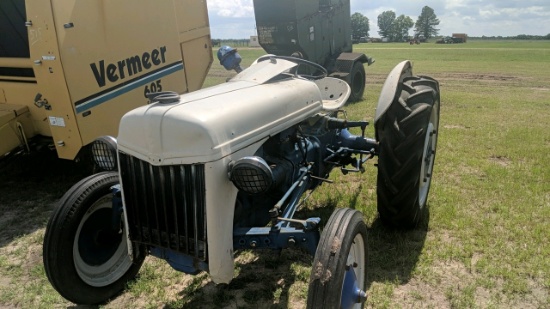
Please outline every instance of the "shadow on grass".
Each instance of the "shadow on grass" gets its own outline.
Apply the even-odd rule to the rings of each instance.
[[[51,213],[56,206],[56,202],[72,185],[91,173],[92,169],[91,164],[59,159],[54,151],[42,150],[28,155],[24,155],[12,158],[8,161],[3,161],[0,170],[0,247],[3,247],[17,237],[28,234],[45,227]]]
[[[228,284],[217,284],[210,282],[203,286],[202,282],[208,277],[204,272],[198,275],[178,293],[178,300],[165,304],[164,308],[281,308],[296,307],[292,299],[292,295],[304,301],[307,297],[307,292],[311,267],[314,258],[306,252],[299,249],[285,249],[281,251],[267,250],[245,251],[237,253],[235,267],[239,274]],[[297,212],[295,218],[304,219],[311,217],[320,217],[322,224],[326,223],[338,203],[337,199],[330,198],[323,207],[311,209],[304,209]]]
[[[374,282],[395,282],[399,284],[406,284],[411,278],[423,248],[427,234],[429,218],[429,207],[426,206],[422,223],[416,228],[412,230],[398,230],[389,228],[381,222],[380,218],[376,219],[368,230],[367,290]]]
[[[299,281],[307,282],[313,257],[302,251],[297,249],[286,249],[282,251],[257,250],[252,254],[246,251],[242,253],[246,256],[254,256],[253,261],[236,262],[235,267],[239,274],[228,284],[216,284],[210,281],[205,285],[201,284],[208,276],[205,272],[194,277],[192,281],[178,293],[178,299],[165,304],[163,308],[288,308],[291,301],[291,293],[297,293],[307,295],[307,284],[299,287],[297,292],[295,283]]]

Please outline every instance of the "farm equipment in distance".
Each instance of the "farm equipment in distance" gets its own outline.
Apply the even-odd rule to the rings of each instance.
[[[436,43],[439,44],[449,44],[462,43],[466,43],[467,39],[467,35],[463,33],[453,33],[452,36],[443,37],[443,38],[437,40]]]

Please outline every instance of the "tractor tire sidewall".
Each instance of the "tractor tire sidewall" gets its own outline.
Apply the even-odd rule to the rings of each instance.
[[[422,219],[432,177],[424,184],[420,177],[426,137],[431,117],[436,117],[437,121],[433,129],[436,133],[438,129],[440,103],[438,82],[428,77],[410,77],[405,79],[398,90],[400,94],[380,120],[376,122],[376,130],[380,145],[378,160],[377,195],[377,206],[380,217],[384,223],[392,227],[408,229],[416,227]],[[420,202],[420,187],[425,185],[425,198]],[[431,168],[433,172],[434,153],[432,159]],[[435,144],[438,138],[434,138]]]
[[[363,265],[363,282],[360,283],[360,288],[365,291],[366,283],[367,233],[366,225],[363,220],[361,212],[347,208],[341,208],[334,211],[322,233],[313,262],[310,279],[307,302],[307,308],[311,309],[318,308],[340,308],[341,304],[342,288],[346,267],[347,258],[354,240],[357,234],[361,234],[364,242],[364,251],[365,265]]]
[[[135,277],[143,262],[143,254],[139,259],[135,260],[126,272],[114,282],[108,285],[100,287],[94,287],[83,281],[76,270],[73,249],[77,231],[81,221],[95,201],[111,193],[111,187],[119,182],[118,174],[114,172],[102,172],[88,177],[75,184],[61,199],[59,205],[51,216],[46,229],[43,247],[43,260],[46,274],[53,287],[66,299],[77,304],[88,305],[100,304],[106,302],[125,288],[128,281]]]
[[[364,64],[357,60],[354,64],[350,73],[350,84],[351,92],[350,96],[348,100],[351,102],[357,102],[362,100],[364,95],[366,79],[366,74]]]

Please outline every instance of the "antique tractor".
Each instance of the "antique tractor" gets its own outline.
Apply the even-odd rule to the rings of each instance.
[[[229,283],[234,276],[234,252],[245,249],[283,249],[289,247],[299,247],[314,255],[307,302],[308,308],[361,308],[366,298],[366,280],[367,230],[360,211],[346,208],[337,208],[325,224],[320,224],[320,218],[296,219],[302,196],[324,183],[333,168],[363,172],[366,161],[378,155],[378,212],[384,223],[399,228],[412,228],[421,220],[431,183],[437,140],[440,104],[439,82],[428,77],[413,75],[410,61],[399,63],[390,73],[383,87],[374,120],[375,138],[363,137],[368,121],[349,121],[341,111],[352,91],[344,80],[328,77],[323,66],[298,58],[268,55],[261,58],[226,83],[183,95],[167,92],[151,95],[152,104],[132,110],[122,118],[118,138],[104,137],[97,140],[93,147],[96,160],[106,168],[119,168],[90,176],[77,183],[63,196],[46,229],[43,257],[47,276],[54,288],[65,298],[78,304],[98,304],[113,298],[135,277],[148,254],[165,260],[175,269],[191,275],[206,270],[215,283]],[[301,76],[299,66],[310,66],[312,74]],[[348,128],[361,128],[361,136],[350,134]]]

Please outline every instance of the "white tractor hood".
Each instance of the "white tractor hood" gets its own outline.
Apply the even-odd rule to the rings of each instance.
[[[318,113],[323,109],[323,97],[316,83],[284,73],[297,65],[289,61],[279,59],[267,61],[261,61],[245,70],[228,82],[220,85],[181,95],[177,103],[154,103],[128,112],[121,120],[118,139],[118,149],[155,165],[206,163],[217,160],[269,136],[273,135]],[[269,81],[276,77],[278,81]]]

